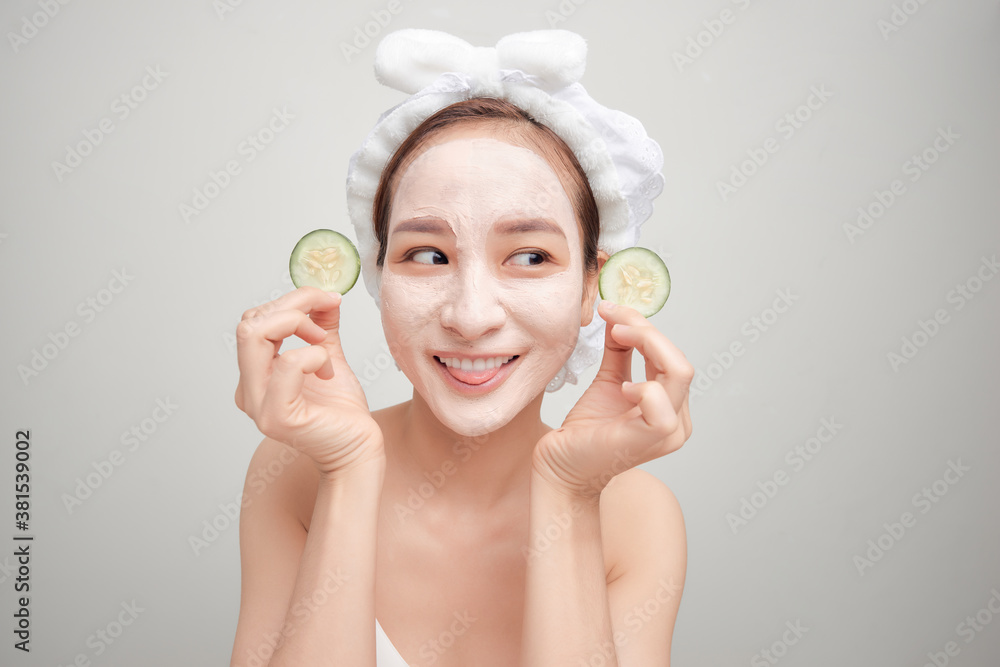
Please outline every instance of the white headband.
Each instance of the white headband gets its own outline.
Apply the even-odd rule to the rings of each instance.
[[[640,225],[652,214],[652,200],[661,193],[665,181],[661,173],[663,158],[659,145],[647,135],[640,121],[624,113],[606,108],[592,99],[578,81],[585,69],[586,43],[580,35],[566,30],[540,30],[506,35],[493,47],[475,47],[454,35],[435,30],[407,29],[391,32],[381,40],[375,55],[376,80],[411,96],[382,114],[360,148],[350,158],[347,180],[347,207],[357,235],[364,284],[379,305],[380,274],[377,269],[378,242],[374,234],[372,215],[373,202],[382,171],[395,150],[424,119],[450,104],[476,97],[501,98],[524,110],[563,139],[575,155],[587,177],[597,204],[601,230],[597,247],[610,254],[638,244]],[[578,342],[570,358],[545,390],[552,392],[562,387],[565,382],[576,384],[579,374],[602,357],[605,324],[594,305],[593,321],[580,331]]]

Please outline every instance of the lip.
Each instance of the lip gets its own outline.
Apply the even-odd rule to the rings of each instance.
[[[435,353],[430,361],[435,365],[445,381],[454,389],[463,394],[475,396],[489,393],[503,383],[523,357],[524,353],[516,354],[517,358],[505,363],[492,378],[480,384],[471,384],[463,382],[451,375],[446,366],[433,357],[455,358],[475,360],[479,358],[486,359],[501,356],[515,356],[515,353],[500,353],[473,356],[449,353]]]

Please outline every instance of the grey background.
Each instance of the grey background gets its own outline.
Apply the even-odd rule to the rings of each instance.
[[[796,620],[809,630],[779,661],[786,665],[924,664],[953,640],[960,651],[949,664],[994,665],[1000,655],[1000,618],[967,639],[957,629],[999,590],[997,383],[1000,279],[991,279],[960,309],[947,295],[998,252],[998,71],[1000,11],[996,2],[772,1],[662,3],[600,0],[483,4],[403,0],[385,31],[407,27],[436,28],[484,46],[511,32],[554,26],[576,31],[589,40],[588,68],[582,82],[595,99],[638,117],[664,149],[666,185],[640,242],[665,256],[674,280],[673,294],[654,321],[697,367],[702,390],[691,402],[695,434],[679,452],[645,466],[671,487],[683,506],[689,538],[688,576],[672,649],[675,665],[764,665],[761,655]],[[41,10],[37,2],[10,0],[0,10],[0,211],[0,267],[3,364],[0,465],[2,664],[61,665],[84,653],[96,665],[228,664],[240,596],[236,521],[196,554],[189,541],[238,497],[259,432],[232,401],[238,375],[232,334],[243,311],[289,290],[287,253],[302,234],[317,227],[349,228],[343,186],[349,157],[382,112],[403,97],[373,80],[374,41],[348,62],[340,48],[389,4],[246,1],[222,14],[212,2],[71,2],[17,49],[9,37]],[[32,439],[32,653],[13,651],[13,439],[25,427]],[[370,372],[369,401],[374,409],[408,399],[411,386],[388,361],[374,303],[359,287],[344,300],[344,345],[356,373]],[[188,224],[177,208],[232,158],[243,171]],[[716,185],[771,136],[781,148],[724,202]],[[237,147],[284,106],[295,118],[252,163],[243,162]],[[61,182],[51,165],[108,117],[115,129]],[[852,244],[844,228],[898,178],[907,190]],[[87,640],[133,599],[144,611],[101,656]],[[70,513],[62,499],[117,448],[125,460]],[[735,533],[726,517],[782,470],[788,481]],[[860,571],[856,558],[908,510],[916,520],[878,561]],[[38,375],[24,381],[17,371],[71,322],[81,329]],[[139,84],[148,65],[169,73],[124,120],[112,110],[113,101]],[[915,183],[903,167],[949,126],[959,137]],[[152,416],[158,398],[179,406],[134,452],[122,446],[121,434]],[[889,358],[940,308],[949,318],[907,363],[893,367]],[[924,514],[912,499],[958,460],[970,469]],[[825,417],[844,425],[800,471],[785,455],[815,435]],[[123,269],[135,278],[89,322],[78,308]],[[557,426],[594,375],[545,399],[544,417]],[[794,303],[752,341],[753,317],[766,317],[779,289],[795,295]],[[795,110],[810,117],[787,139],[775,124]],[[674,58],[702,33],[703,53],[680,68]],[[817,110],[801,110],[814,85],[833,93]],[[729,9],[733,21],[712,39],[704,24]],[[883,29],[903,4],[913,13],[897,31]],[[725,352],[738,340],[745,351],[724,368]]]

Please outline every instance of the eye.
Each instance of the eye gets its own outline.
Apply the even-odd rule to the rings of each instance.
[[[418,263],[429,264],[446,264],[448,263],[447,259],[440,251],[432,249],[423,249],[412,252],[406,257]]]
[[[542,264],[551,257],[543,251],[537,250],[531,250],[516,253],[510,257],[513,263],[520,266],[534,266]]]

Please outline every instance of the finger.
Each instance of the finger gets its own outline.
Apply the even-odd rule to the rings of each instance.
[[[237,352],[243,407],[249,416],[254,417],[265,391],[273,361],[278,355],[283,340],[293,334],[307,342],[318,343],[325,340],[326,332],[303,312],[299,310],[280,310],[267,315],[241,321],[237,328]]]
[[[694,377],[695,369],[685,356],[663,333],[648,323],[638,326],[623,324],[615,324],[612,328],[612,335],[620,344],[633,346],[646,359],[645,367],[646,379],[659,381],[666,390],[674,410],[679,413],[689,390],[690,384]]]
[[[342,347],[339,332],[341,317],[341,308],[342,296],[338,292],[325,293],[327,299],[309,313],[309,318],[324,330],[325,338],[323,342],[330,354],[346,364],[346,360]]]
[[[342,295],[330,292],[326,292],[318,288],[310,286],[305,286],[291,291],[274,300],[245,311],[242,317],[243,320],[264,316],[280,310],[293,309],[308,313],[314,310],[329,309],[334,303],[339,304]]]
[[[677,413],[673,408],[663,385],[654,381],[625,384],[622,388],[623,397],[639,406],[640,414],[628,421],[627,428],[635,432],[635,437],[650,443],[658,442],[675,432],[680,425],[680,420]]]
[[[685,398],[680,413],[685,435],[685,440],[689,439],[693,433],[693,427],[690,414],[689,401],[689,394],[684,396]]]
[[[280,423],[288,417],[290,410],[301,397],[302,387],[308,374],[317,373],[325,370],[332,377],[329,354],[326,349],[318,345],[313,345],[283,352],[276,360],[260,408],[261,421],[276,419]]]
[[[631,374],[632,346],[616,340],[612,333],[614,321],[604,315],[617,307],[606,300],[599,303],[599,313],[606,322],[604,341],[604,350],[601,365],[594,380],[608,381],[618,384],[631,380]]]
[[[649,320],[632,307],[618,304],[607,300],[602,300],[599,304],[599,313],[606,322],[634,325],[649,325]]]

